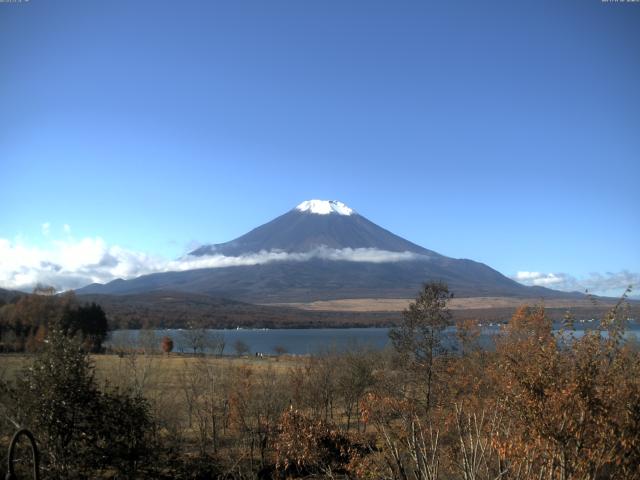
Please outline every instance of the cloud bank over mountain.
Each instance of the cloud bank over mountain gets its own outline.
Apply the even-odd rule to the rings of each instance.
[[[100,237],[75,238],[71,233],[71,227],[65,223],[62,237],[55,236],[49,222],[41,225],[42,237],[38,246],[28,243],[19,236],[13,240],[0,237],[0,288],[28,290],[39,284],[50,285],[59,291],[79,288],[92,283],[106,283],[119,278],[127,280],[152,273],[177,272],[200,269],[258,265],[276,262],[303,262],[314,259],[334,261],[364,262],[373,264],[420,261],[430,261],[430,254],[406,251],[391,251],[379,248],[331,248],[324,246],[316,246],[305,252],[288,252],[278,249],[263,250],[239,254],[213,252],[202,255],[186,255],[174,260],[109,244]],[[624,270],[617,272],[593,273],[581,278],[565,273],[522,270],[511,276],[513,280],[528,286],[540,286],[565,291],[591,292],[596,294],[618,296],[630,285],[640,286],[640,274]]]
[[[75,289],[91,283],[106,283],[118,278],[129,279],[152,273],[252,265],[281,261],[305,261],[313,259],[375,263],[398,262],[421,259],[428,260],[428,257],[411,252],[393,252],[370,248],[349,248],[337,249],[318,247],[308,252],[290,253],[272,250],[233,256],[217,254],[201,256],[186,255],[176,260],[168,260],[161,257],[134,251],[115,245],[108,245],[101,237],[90,237],[75,239],[69,235],[62,239],[50,239],[50,229],[47,224],[44,247],[30,246],[20,239],[12,240],[0,238],[0,288],[29,290],[39,283],[53,286],[58,290]]]

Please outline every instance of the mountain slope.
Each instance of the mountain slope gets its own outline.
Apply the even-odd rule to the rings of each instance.
[[[156,273],[129,280],[116,280],[105,285],[93,284],[78,291],[83,294],[137,294],[162,290],[170,290],[216,296],[251,302],[299,302],[351,298],[413,298],[425,281],[439,280],[447,283],[456,296],[511,296],[535,298],[571,297],[575,295],[539,287],[525,287],[484,264],[470,260],[449,258],[410,242],[375,224],[340,202],[312,200],[302,203],[292,210],[230,242],[200,247],[189,254],[188,259],[205,260],[219,258],[240,260],[234,266]],[[277,259],[264,253],[278,252]]]
[[[409,252],[426,255],[439,255],[402,238],[382,228],[350,209],[351,214],[342,214],[332,210],[329,214],[319,214],[311,209],[305,209],[305,201],[296,208],[232,241],[220,244],[203,246],[193,251],[191,255],[199,256],[217,254],[228,256],[235,256],[264,251],[278,250],[289,253],[306,252],[322,246],[333,249],[356,248],[373,248],[385,251],[398,252]],[[333,202],[341,207],[347,207],[339,202]]]
[[[268,264],[160,273],[142,276],[128,281],[116,281],[103,285],[94,284],[78,290],[78,294],[138,294],[169,289],[183,292],[204,294],[258,303],[301,302],[355,298],[414,298],[424,282],[435,280],[446,282],[457,297],[502,296],[528,298],[568,298],[582,296],[578,294],[554,291],[543,287],[525,287],[505,277],[496,282],[488,281],[480,282],[466,278],[457,273],[444,272],[440,268],[414,262],[395,264],[358,263],[318,260],[311,260],[307,262],[274,262]],[[480,267],[482,276],[487,277],[485,268]]]
[[[20,297],[26,295],[24,292],[9,290],[0,288],[0,304],[4,303],[8,303],[11,302]]]

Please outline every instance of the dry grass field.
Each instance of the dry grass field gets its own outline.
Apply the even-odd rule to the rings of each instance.
[[[233,458],[232,466],[238,458],[247,463],[246,440],[239,432],[254,431],[256,425],[243,423],[263,418],[267,409],[271,423],[276,421],[285,409],[288,398],[277,394],[282,388],[290,371],[302,365],[306,358],[286,355],[258,358],[251,356],[235,357],[198,356],[178,354],[160,354],[128,353],[123,355],[113,354],[90,355],[90,359],[93,363],[97,387],[102,391],[119,391],[144,397],[148,403],[151,414],[157,427],[160,441],[179,447],[183,461],[187,462],[201,453],[204,447],[210,448],[215,443],[214,451],[222,458]],[[0,382],[5,381],[11,384],[36,358],[36,354],[1,354],[0,359]],[[246,397],[251,402],[258,402],[240,423],[231,424],[228,402],[238,392],[242,392],[250,384],[252,393]],[[13,425],[5,425],[9,430],[0,430],[0,443],[7,444]],[[261,403],[263,394],[268,397],[275,394],[279,401],[276,405]],[[255,457],[250,453],[249,467],[243,464],[243,468],[252,468]],[[215,428],[215,441],[210,436]],[[213,418],[217,423],[215,427],[211,423]],[[0,414],[4,407],[0,402]]]
[[[278,373],[286,372],[289,368],[299,365],[302,361],[300,357],[285,355],[279,357],[273,356],[258,358],[252,356],[236,357],[197,356],[172,353],[168,355],[158,354],[141,354],[120,356],[116,354],[109,354],[93,355],[89,358],[95,363],[95,370],[98,381],[102,383],[107,382],[111,384],[124,383],[133,380],[135,375],[146,375],[146,379],[158,388],[167,392],[180,388],[185,369],[198,365],[205,364],[212,368],[223,368],[250,367],[257,371],[271,368]],[[10,380],[16,377],[22,369],[28,366],[35,356],[31,354],[1,354],[0,359],[0,379]]]
[[[354,299],[347,299],[323,301],[317,301],[306,303],[282,303],[276,305],[298,308],[303,310],[318,311],[363,312],[399,312],[406,308],[415,299],[382,299],[356,298]],[[475,297],[471,298],[455,298],[450,301],[449,306],[450,310],[493,309],[510,308],[514,309],[523,304],[538,304],[541,300],[509,297]],[[593,302],[589,299],[559,299],[547,300],[543,302],[546,308],[560,308],[564,309],[593,307]],[[615,300],[604,299],[598,299],[598,306],[608,307],[615,305]]]

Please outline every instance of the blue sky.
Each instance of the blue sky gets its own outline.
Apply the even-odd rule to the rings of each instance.
[[[145,263],[177,258],[195,244],[227,241],[311,198],[338,199],[385,228],[441,254],[479,260],[509,275],[561,288],[587,287],[614,292],[640,273],[640,3],[604,3],[599,0],[475,1],[223,1],[32,1],[0,4],[0,286],[17,286],[16,273],[24,262],[32,264],[24,282],[33,280],[33,262],[118,250],[146,265],[140,270],[123,269],[128,276],[154,269]]]

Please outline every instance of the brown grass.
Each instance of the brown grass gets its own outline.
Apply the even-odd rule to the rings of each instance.
[[[365,312],[399,312],[406,308],[413,299],[404,299],[400,298],[392,299],[357,299],[347,299],[309,302],[305,303],[281,303],[276,305],[298,308],[303,310],[318,311]],[[474,297],[472,298],[455,298],[449,303],[450,310],[509,308],[515,309],[522,304],[530,304],[539,303],[539,300],[507,297]],[[579,307],[588,308],[593,306],[592,300],[586,299],[561,299],[545,300],[544,305],[548,308],[561,308],[566,309]],[[603,306],[612,306],[616,301],[598,299],[598,305]]]
[[[217,357],[213,356],[197,357],[192,355],[174,354],[165,355],[161,354],[139,354],[134,357],[125,356],[121,357],[115,354],[91,355],[96,368],[96,377],[100,383],[107,381],[111,384],[117,383],[118,377],[128,381],[133,373],[131,360],[135,357],[135,367],[139,370],[147,369],[155,387],[171,391],[180,387],[180,376],[188,365],[203,361],[215,366],[229,368],[241,366],[249,366],[256,370],[265,369],[270,367],[279,373],[284,373],[290,368],[300,364],[301,357],[286,355],[279,357],[272,356],[261,358],[256,358],[252,356],[240,357]],[[13,380],[20,373],[23,368],[28,367],[34,358],[34,354],[0,354],[0,379]]]

